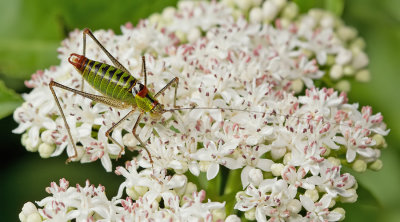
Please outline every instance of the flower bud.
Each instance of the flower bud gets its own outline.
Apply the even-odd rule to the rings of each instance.
[[[298,93],[302,91],[304,87],[304,85],[303,81],[299,79],[296,79],[292,81],[291,89],[296,93]]]
[[[352,65],[355,69],[359,69],[363,68],[367,66],[369,62],[368,55],[367,57],[366,53],[361,51],[360,53],[356,54],[353,60]]]
[[[152,24],[160,24],[161,21],[165,21],[163,20],[161,15],[157,13],[152,14],[149,18],[149,22]]]
[[[338,82],[335,87],[336,88],[340,91],[347,92],[349,92],[351,88],[350,82],[347,80],[342,80]]]
[[[23,205],[22,212],[23,214],[27,215],[37,212],[37,209],[35,205],[31,202],[27,202]]]
[[[54,151],[56,147],[55,148],[55,144],[51,144],[43,143],[39,145],[38,150],[39,153],[42,158],[49,158]]]
[[[298,14],[299,9],[298,8],[297,4],[293,2],[289,2],[283,10],[283,14],[282,12],[283,17],[291,20],[295,18]]]
[[[185,195],[186,195],[190,196],[193,192],[197,191],[197,187],[196,184],[192,183],[193,182],[188,182],[186,186]]]
[[[33,213],[27,216],[26,218],[26,222],[41,222],[42,220],[42,219],[39,213],[37,212],[35,213]]]
[[[174,13],[175,15],[176,9],[173,7],[167,7],[163,10],[162,15],[163,20],[165,20],[169,22],[170,21],[174,18]]]
[[[336,166],[340,166],[341,164],[341,163],[340,159],[338,159],[334,157],[328,157],[327,159],[332,165]]]
[[[315,189],[309,189],[303,194],[310,198],[313,202],[315,202],[319,199],[319,195],[317,190]]]
[[[321,20],[322,16],[324,15],[324,11],[320,9],[314,8],[312,9],[310,9],[308,13],[309,15],[317,21]]]
[[[187,36],[188,43],[189,42],[194,42],[200,38],[201,37],[201,33],[199,29],[200,28],[192,28],[189,32]]]
[[[287,1],[288,0],[270,0],[280,9],[286,5]]]
[[[22,222],[26,222],[26,218],[27,219],[25,215],[21,212],[20,212],[18,216],[20,221]]]
[[[343,25],[338,28],[337,33],[340,39],[342,39],[344,41],[348,41],[355,38],[357,36],[357,32],[356,29],[346,26]]]
[[[226,215],[225,208],[220,208],[212,210],[212,217],[213,221],[223,221],[225,219]]]
[[[332,65],[336,64],[336,56],[331,54],[328,54],[326,59],[326,63],[324,63],[328,66],[334,66]]]
[[[360,159],[356,159],[358,160],[355,160],[352,166],[352,169],[357,172],[362,173],[360,172],[365,172],[367,168],[367,165],[365,161]]]
[[[377,171],[381,170],[383,166],[383,164],[382,160],[379,159],[375,161],[371,164],[370,164],[368,168],[372,170]]]
[[[286,154],[286,148],[282,147],[284,148],[273,148],[271,151],[271,156],[273,160],[275,160],[279,159]]]
[[[20,221],[27,222],[41,222],[42,220],[42,219],[35,205],[31,202],[28,202],[24,204],[24,205],[21,212],[20,211],[19,217]]]
[[[187,40],[187,34],[184,32],[180,30],[177,30],[175,33],[176,37],[182,42],[186,42]]]
[[[285,165],[280,163],[275,163],[271,165],[271,171],[272,175],[277,176],[275,177],[280,176],[281,176],[282,170],[284,169]]]
[[[386,144],[386,142],[383,136],[379,134],[376,134],[371,138],[376,142],[375,147],[378,148],[384,148]]]
[[[293,199],[288,203],[287,208],[291,213],[296,214],[300,212],[302,208],[302,204],[301,204],[300,200],[297,199]]]
[[[320,21],[320,25],[325,28],[332,28],[334,26],[335,22],[334,18],[333,16],[329,14],[324,14],[326,15],[323,15]]]
[[[27,137],[25,141],[24,141],[26,145],[27,146],[25,146],[28,151],[33,152],[37,152],[38,150],[39,145],[42,143],[41,139],[38,140],[40,141],[36,144],[33,144],[32,138],[29,137],[29,135],[28,135],[28,139]],[[29,134],[29,132],[27,133],[28,134]]]
[[[253,8],[252,8],[250,12],[249,17],[250,22],[255,23],[260,23],[262,20],[262,12],[261,8],[257,7]]]
[[[292,24],[290,20],[285,18],[281,18],[283,19],[280,19],[280,23],[282,28],[287,29],[288,29],[288,27]]]
[[[354,52],[352,53],[357,52],[357,53],[363,50],[364,49],[365,49],[366,44],[364,40],[360,37],[358,37],[358,38],[354,40],[350,46],[350,49]]]
[[[337,65],[337,64],[333,66],[332,66],[330,70],[330,77],[334,80],[340,79],[343,75],[343,67],[341,65]]]
[[[254,168],[250,170],[248,176],[250,181],[253,185],[258,187],[258,186],[263,180],[263,175],[261,170],[256,168]]]
[[[275,4],[271,1],[265,1],[262,8],[263,12],[263,18],[266,23],[270,23],[276,16],[278,13],[278,8],[276,4]]]
[[[47,130],[41,133],[41,140],[46,143],[51,144],[55,143],[54,142],[53,138],[52,137],[52,132],[54,131],[50,130]]]
[[[343,70],[343,74],[347,76],[353,76],[355,74],[355,70],[354,67],[350,66],[351,65],[347,65],[345,66],[344,66]]]
[[[236,215],[234,214],[230,215],[225,219],[225,222],[241,222],[240,218]]]
[[[124,135],[122,139],[123,140],[123,144],[128,147],[136,147],[138,143],[137,139],[135,137],[132,133],[128,133]]]
[[[25,148],[26,146],[28,138],[29,140],[29,135],[27,131],[26,133],[24,133],[21,137],[21,143]]]
[[[289,152],[285,154],[283,160],[283,164],[287,165],[291,160],[292,157],[291,152]]]
[[[245,211],[245,215],[244,213],[246,219],[249,220],[253,220],[257,219],[255,217],[255,212],[256,208],[253,208],[247,211]]]
[[[358,196],[355,189],[349,189],[345,191],[351,196],[347,197],[340,196],[340,201],[343,203],[353,203],[357,201]]]
[[[234,0],[235,3],[237,7],[243,11],[247,11],[251,6],[252,2],[248,0]]]
[[[363,69],[356,73],[355,78],[358,82],[369,82],[371,77],[370,74],[369,70]]]
[[[345,210],[342,208],[339,207],[332,210],[332,212],[335,212],[341,214],[342,216],[339,220],[339,221],[343,221],[345,218]]]

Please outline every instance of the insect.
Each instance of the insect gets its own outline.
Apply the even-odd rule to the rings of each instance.
[[[144,76],[144,85],[134,78],[126,68],[113,57],[97,39],[90,30],[86,28],[83,32],[83,51],[82,55],[72,53],[68,60],[82,76],[82,84],[81,90],[74,89],[54,81],[50,81],[49,86],[65,125],[66,129],[74,150],[74,155],[68,158],[67,163],[78,156],[77,149],[64,113],[59,100],[55,92],[54,87],[60,88],[74,93],[90,99],[96,102],[105,104],[118,109],[131,109],[128,113],[106,131],[106,137],[119,146],[120,150],[118,156],[119,158],[124,150],[124,146],[112,138],[111,134],[113,130],[130,116],[137,111],[140,112],[132,129],[132,133],[147,153],[151,163],[153,163],[151,155],[145,144],[136,133],[136,131],[141,119],[145,113],[149,113],[151,117],[156,119],[166,112],[171,111],[189,109],[214,109],[257,113],[265,115],[267,112],[262,112],[229,108],[207,107],[187,107],[181,108],[176,105],[176,100],[179,78],[176,77],[171,80],[159,91],[153,95],[147,87],[147,73],[144,55],[142,58],[142,65],[141,72]],[[114,66],[104,63],[92,60],[86,57],[86,37],[87,35],[96,43],[112,62]],[[173,109],[166,110],[163,105],[157,101],[157,97],[172,86],[175,88],[174,92]],[[84,92],[83,87],[84,79],[95,89],[103,95],[97,95]],[[270,114],[278,116],[280,115],[274,112]],[[312,119],[306,118],[302,118],[308,121],[312,121]],[[299,119],[303,117],[293,117]],[[286,115],[282,117],[288,118]]]
[[[110,135],[113,130],[137,110],[139,110],[140,113],[132,130],[132,133],[148,154],[151,163],[153,162],[150,153],[143,142],[136,133],[137,128],[141,119],[145,113],[149,113],[151,117],[156,118],[160,117],[166,111],[163,104],[159,103],[156,98],[171,86],[175,85],[174,100],[174,107],[176,107],[176,98],[179,78],[175,77],[170,81],[159,91],[153,95],[147,87],[147,75],[144,55],[142,58],[142,65],[141,74],[144,74],[144,84],[140,83],[137,79],[132,76],[128,70],[113,57],[97,39],[87,27],[83,32],[83,55],[72,53],[68,60],[82,76],[82,86],[81,90],[74,89],[51,80],[49,86],[62,117],[74,150],[74,155],[68,158],[66,162],[69,162],[78,155],[76,146],[72,137],[71,132],[58,98],[55,93],[54,86],[77,94],[94,101],[105,104],[112,107],[120,109],[132,109],[125,116],[107,130],[105,134],[112,142],[118,145],[121,149],[118,156],[120,157],[125,148]],[[87,34],[97,44],[112,62],[114,66],[89,59],[85,56],[86,52],[86,38]],[[87,93],[83,91],[83,80],[85,80],[95,89],[103,95],[98,95]]]

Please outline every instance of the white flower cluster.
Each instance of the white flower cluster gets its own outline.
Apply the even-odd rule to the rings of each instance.
[[[329,72],[333,82],[340,78],[335,69],[363,72],[368,61],[357,38],[347,35],[351,30],[327,12],[311,11],[305,15],[298,15],[296,5],[282,0],[264,1],[238,1],[226,3],[181,1],[177,9],[168,8],[133,27],[129,24],[122,27],[122,36],[109,31],[97,31],[93,33],[105,47],[135,75],[141,68],[141,55],[145,55],[148,74],[148,87],[158,92],[171,78],[180,77],[176,103],[182,107],[198,107],[164,113],[158,121],[145,116],[138,128],[139,137],[145,142],[154,163],[150,163],[147,153],[142,152],[125,168],[117,168],[117,173],[127,177],[113,201],[105,199],[103,188],[89,187],[74,189],[61,185],[51,198],[38,202],[41,219],[62,218],[117,220],[123,217],[135,219],[169,218],[187,220],[193,216],[210,220],[221,217],[213,215],[212,211],[225,206],[217,203],[201,204],[205,194],[194,189],[184,192],[182,187],[190,186],[184,172],[198,176],[204,171],[210,181],[217,176],[222,166],[230,170],[241,169],[239,190],[232,192],[232,183],[226,183],[225,195],[236,195],[235,210],[244,211],[247,219],[288,221],[295,220],[336,221],[344,217],[344,209],[334,207],[336,202],[355,202],[357,183],[352,175],[340,172],[342,163],[352,166],[354,170],[361,172],[369,168],[376,170],[381,168],[380,149],[386,145],[383,136],[389,134],[380,114],[373,115],[370,107],[363,107],[359,112],[357,104],[348,104],[346,95],[327,88],[317,89],[313,85]],[[67,60],[69,54],[82,52],[82,32],[74,31],[59,50],[60,65],[37,73],[25,84],[33,91],[24,95],[25,103],[14,112],[14,119],[21,125],[13,132],[24,133],[21,140],[29,151],[38,151],[43,158],[60,155],[66,148],[68,156],[73,156],[73,147],[48,86],[51,79],[72,88],[80,89],[81,78]],[[56,89],[78,150],[78,157],[73,161],[90,162],[100,159],[106,171],[112,171],[112,159],[118,155],[119,147],[108,140],[104,133],[130,110],[114,109],[66,91]],[[116,141],[130,148],[137,148],[139,144],[131,133],[137,115],[120,124],[111,134]],[[89,39],[87,43],[87,56],[91,59],[110,63],[102,51]],[[168,109],[173,107],[173,92],[167,92],[158,99]],[[75,199],[89,198],[92,206],[80,206]],[[296,96],[291,91],[301,92],[303,83],[307,88],[303,96]],[[124,191],[137,202],[120,199]],[[97,195],[79,194],[81,189],[89,189]],[[84,85],[85,92],[96,93],[89,85]],[[182,204],[183,198],[194,192],[193,197]],[[243,16],[249,11],[249,21]],[[234,221],[239,218],[232,216],[229,220]],[[161,202],[165,208],[158,208]]]
[[[65,179],[60,180],[59,185],[54,182],[46,190],[51,196],[45,198],[36,204],[42,208],[37,209],[33,203],[29,202],[25,204],[19,216],[21,221],[69,221],[73,220],[80,221],[191,221],[195,220],[202,221],[213,221],[213,219],[225,219],[224,203],[210,202],[203,203],[205,196],[205,191],[195,192],[196,186],[188,182],[184,176],[176,177],[170,177],[165,175],[165,170],[159,173],[155,173],[148,171],[139,175],[136,171],[137,166],[134,161],[128,163],[127,170],[123,169],[124,173],[130,174],[129,178],[141,179],[135,183],[142,185],[141,190],[143,194],[147,190],[145,195],[137,198],[135,202],[129,196],[125,199],[114,198],[109,201],[106,195],[104,187],[100,185],[96,187],[87,181],[84,187],[77,184],[76,187],[69,187],[69,182]],[[136,186],[136,190],[141,189]],[[162,206],[158,203],[162,201]]]
[[[320,70],[325,72],[330,77],[329,81],[323,81],[327,86],[336,88],[342,91],[350,91],[350,86],[349,79],[354,78],[358,81],[365,82],[370,80],[370,74],[366,67],[369,62],[367,55],[364,51],[365,43],[363,39],[357,36],[357,30],[344,24],[342,20],[331,13],[320,9],[311,9],[305,14],[299,14],[298,6],[293,2],[285,0],[269,0],[262,2],[259,0],[224,0],[222,1],[233,8],[233,14],[239,17],[245,14],[252,23],[260,23],[271,24],[280,29],[286,29],[290,31],[290,35],[299,37],[304,44],[298,49],[308,58],[316,58]]]

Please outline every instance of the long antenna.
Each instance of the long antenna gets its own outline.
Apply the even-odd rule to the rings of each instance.
[[[184,107],[180,108],[176,108],[165,110],[165,111],[169,112],[169,111],[186,110],[200,109],[217,110],[222,110],[222,111],[226,110],[233,111],[237,111],[253,113],[266,114],[266,112],[259,111],[255,111],[243,109],[228,108],[212,107]]]
[[[192,110],[196,109],[213,110],[220,110],[223,112],[226,110],[231,111],[235,111],[252,113],[263,114],[267,114],[267,112],[252,110],[240,109],[232,108],[212,107],[183,107],[179,108],[166,109],[165,112],[171,112],[181,110]],[[280,116],[286,118],[284,119],[289,119],[289,117],[295,118],[301,120],[309,121],[313,121],[317,122],[321,121],[324,123],[329,123],[340,126],[350,126],[347,124],[343,124],[326,120],[322,115],[320,120],[303,117],[296,116],[292,115],[285,115],[279,114],[274,111],[272,111],[270,115],[273,116]]]

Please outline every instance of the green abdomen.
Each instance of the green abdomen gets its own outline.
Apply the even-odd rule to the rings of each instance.
[[[103,63],[96,61],[88,59],[84,65],[82,75],[84,79],[98,91],[104,95],[112,98],[117,99],[130,104],[136,104],[134,97],[129,90],[136,84],[137,80],[132,76],[128,73],[124,72],[116,67]]]

